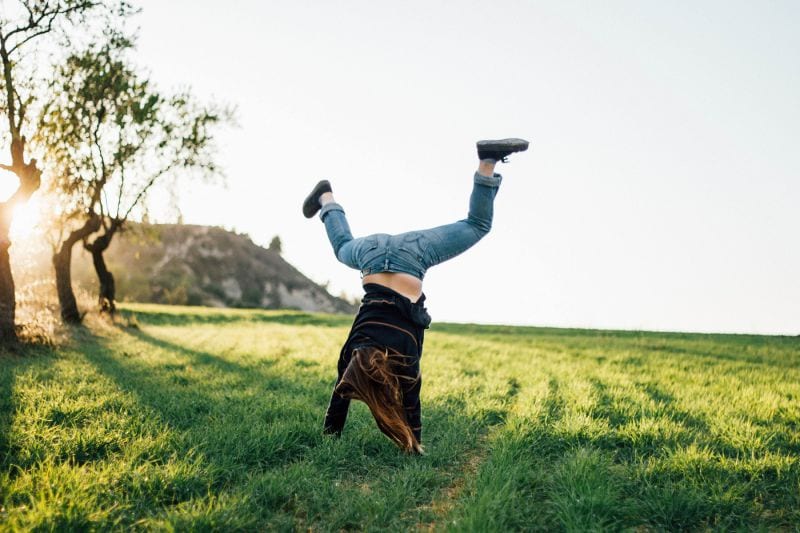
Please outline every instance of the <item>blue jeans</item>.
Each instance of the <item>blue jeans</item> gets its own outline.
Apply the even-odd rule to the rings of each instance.
[[[469,204],[469,212],[466,219],[450,224],[424,230],[412,231],[396,235],[376,234],[353,239],[343,208],[337,203],[328,203],[322,207],[320,215],[337,259],[349,267],[361,270],[362,276],[383,272],[403,272],[422,280],[428,268],[452,258],[470,248],[490,231],[493,217],[493,202],[503,177],[498,174],[488,177],[476,173]]]

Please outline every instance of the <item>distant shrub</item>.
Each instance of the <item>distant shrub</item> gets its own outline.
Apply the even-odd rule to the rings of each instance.
[[[188,302],[188,293],[185,285],[182,284],[175,287],[164,289],[162,295],[162,301],[167,304],[174,305],[186,305]]]
[[[241,301],[242,305],[249,307],[256,307],[260,305],[262,297],[262,291],[257,287],[250,286],[243,288],[242,292]]]
[[[203,286],[203,290],[207,293],[217,298],[222,301],[227,301],[227,296],[223,288],[219,285],[212,283],[210,283]]]
[[[281,254],[282,252],[282,243],[280,238],[277,234],[271,241],[269,245],[268,250]]]
[[[203,305],[204,301],[204,296],[201,292],[194,288],[187,288],[187,298],[186,305],[196,306]]]

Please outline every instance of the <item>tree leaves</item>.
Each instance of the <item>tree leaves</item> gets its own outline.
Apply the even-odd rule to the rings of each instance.
[[[74,204],[87,211],[94,208],[123,223],[146,198],[147,191],[157,183],[186,170],[199,171],[200,175],[211,176],[220,173],[215,161],[213,127],[230,120],[231,112],[221,107],[199,105],[187,90],[169,96],[157,90],[147,78],[134,69],[128,56],[134,48],[132,39],[110,31],[104,43],[94,45],[69,57],[60,68],[50,99],[42,113],[39,128],[39,142],[47,148],[50,159],[61,171],[55,187],[65,195],[83,197]]]

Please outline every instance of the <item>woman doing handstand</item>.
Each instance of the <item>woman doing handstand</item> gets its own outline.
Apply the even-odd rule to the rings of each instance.
[[[365,294],[347,339],[339,355],[337,379],[324,422],[324,432],[340,436],[345,422],[350,400],[357,399],[367,404],[380,430],[406,452],[421,453],[420,361],[424,332],[431,320],[424,305],[425,297],[422,291],[422,281],[427,269],[460,254],[475,244],[490,230],[493,216],[493,201],[502,180],[494,171],[495,165],[511,154],[528,149],[528,142],[519,138],[477,142],[479,166],[474,178],[467,219],[430,229],[394,235],[376,234],[353,239],[343,208],[333,198],[331,186],[327,180],[320,181],[304,201],[303,212],[308,219],[319,211],[336,258],[347,266],[360,270]]]

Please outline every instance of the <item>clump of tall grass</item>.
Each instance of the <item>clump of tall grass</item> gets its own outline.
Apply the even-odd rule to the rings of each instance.
[[[59,317],[59,308],[53,280],[39,279],[25,284],[17,289],[16,298],[17,303],[16,314],[17,327],[20,340],[27,344],[57,345],[64,340],[66,331]]]
[[[70,336],[70,328],[64,325],[60,317],[60,309],[53,280],[47,278],[27,279],[23,285],[17,287],[16,296],[16,312],[17,332],[20,340],[23,344],[54,346],[62,345]],[[85,316],[99,315],[99,307],[93,296],[86,290],[80,287],[75,287],[75,294],[79,308]]]

